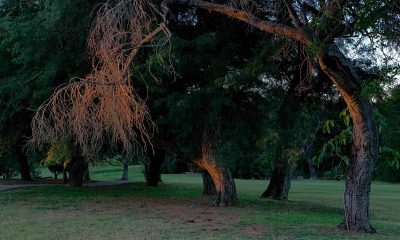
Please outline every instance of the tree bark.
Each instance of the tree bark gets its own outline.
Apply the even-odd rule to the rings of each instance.
[[[23,149],[24,145],[24,141],[20,139],[16,141],[15,148],[15,152],[20,169],[21,179],[21,180],[26,181],[31,181],[33,180],[30,173],[30,168],[29,166],[27,157]]]
[[[203,169],[209,173],[215,186],[216,192],[216,196],[217,196],[214,206],[223,206],[236,205],[238,201],[236,193],[236,188],[234,180],[231,171],[221,166],[216,165],[215,161],[210,161],[210,157],[204,158],[194,161],[197,164]]]
[[[83,159],[78,159],[72,163],[71,164],[69,168],[69,185],[75,187],[82,187],[86,170],[87,170],[88,166],[87,162]]]
[[[207,196],[215,196],[216,194],[216,190],[215,185],[211,177],[211,176],[206,170],[202,170],[203,188],[203,194]]]
[[[124,164],[123,169],[123,174],[121,180],[124,181],[128,181],[128,173],[129,167],[128,169],[128,164]]]
[[[149,160],[147,165],[146,166],[145,172],[146,184],[149,186],[158,186],[158,183],[162,181],[161,178],[160,168],[165,156],[165,150],[155,149],[154,154],[149,154]]]
[[[330,78],[339,90],[345,101],[349,109],[353,124],[353,141],[351,161],[347,169],[344,198],[344,221],[338,226],[347,230],[370,233],[374,233],[375,229],[371,225],[369,221],[369,201],[373,169],[378,153],[378,133],[374,117],[372,105],[369,100],[364,98],[361,94],[361,84],[351,65],[345,57],[337,50],[333,48],[328,52],[319,52],[317,56],[320,65],[322,69]]]
[[[280,166],[275,166],[268,187],[265,192],[260,196],[263,198],[269,198],[277,200],[287,200],[290,187],[290,183],[291,179],[292,171],[293,168],[290,163],[284,161],[280,163],[277,164]]]

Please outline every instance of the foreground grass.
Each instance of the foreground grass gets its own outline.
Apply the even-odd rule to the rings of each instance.
[[[195,174],[163,175],[163,184],[156,188],[146,187],[143,183],[143,176],[140,165],[130,169],[130,179],[135,181],[127,185],[119,186],[76,189],[62,186],[50,186],[16,190],[0,193],[0,239],[209,239],[400,239],[400,217],[397,212],[400,208],[400,184],[374,183],[371,198],[371,212],[372,222],[379,232],[375,235],[349,234],[335,229],[335,225],[339,223],[342,217],[342,208],[343,182],[331,181],[293,181],[289,201],[279,201],[263,200],[258,198],[267,185],[266,181],[250,180],[236,180],[240,203],[238,207],[218,208],[207,206],[214,199],[201,197],[201,176]],[[95,167],[90,176],[95,180],[115,180],[121,177],[121,169],[113,167]]]

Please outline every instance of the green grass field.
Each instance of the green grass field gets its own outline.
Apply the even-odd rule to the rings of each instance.
[[[265,190],[268,182],[259,180],[236,180],[240,204],[235,207],[214,207],[208,206],[214,199],[201,196],[202,185],[201,176],[195,174],[163,175],[163,183],[157,188],[145,186],[141,166],[130,167],[130,183],[122,186],[72,188],[63,186],[46,186],[0,192],[0,239],[146,239],[400,239],[400,184],[373,182],[371,201],[371,214],[372,222],[378,233],[373,235],[351,234],[337,230],[335,226],[339,223],[342,217],[342,199],[344,182],[299,180],[293,180],[288,202],[259,199],[259,195]],[[93,180],[118,180],[122,174],[120,168],[103,166],[92,169],[91,176]],[[41,176],[50,175],[44,168]]]

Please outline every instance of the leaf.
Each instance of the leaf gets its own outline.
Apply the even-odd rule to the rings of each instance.
[[[334,120],[326,120],[323,124],[323,132],[326,133],[330,134],[331,132],[331,128],[333,128],[335,124]]]

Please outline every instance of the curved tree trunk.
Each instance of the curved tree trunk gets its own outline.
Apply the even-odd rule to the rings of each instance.
[[[149,186],[158,186],[158,183],[162,181],[161,178],[160,168],[165,156],[165,150],[155,149],[154,154],[150,153],[149,156],[149,160],[147,165],[146,166],[145,172],[146,184]]]
[[[124,164],[123,169],[123,174],[121,180],[124,181],[128,181],[128,173],[129,167],[128,169],[128,164]]]
[[[339,90],[347,105],[353,122],[353,143],[351,160],[347,170],[344,198],[344,221],[338,226],[347,230],[371,233],[376,231],[371,225],[369,219],[369,200],[374,164],[378,154],[378,134],[373,112],[372,104],[361,95],[361,84],[348,61],[339,51],[333,48],[329,54],[325,52],[321,52],[317,55],[319,63],[322,69],[330,78]]]
[[[21,180],[26,181],[31,181],[33,180],[30,173],[30,168],[29,166],[27,157],[23,149],[24,145],[24,144],[23,140],[19,139],[20,140],[17,140],[15,147],[15,152],[20,169],[21,179]]]
[[[205,170],[202,170],[203,188],[203,194],[209,196],[215,196],[216,194],[216,189],[213,181],[210,174]]]
[[[208,157],[206,161],[203,157],[202,159],[194,161],[197,164],[203,169],[209,173],[215,186],[216,194],[217,197],[215,203],[212,205],[217,206],[223,206],[236,205],[238,201],[236,193],[236,188],[234,180],[230,170],[221,166],[217,166],[215,162],[211,161]]]

